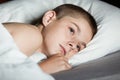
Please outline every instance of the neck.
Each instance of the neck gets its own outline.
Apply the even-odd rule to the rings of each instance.
[[[44,45],[44,42],[43,42],[40,47],[37,51],[37,52],[42,53],[47,56],[48,56],[48,55],[45,49],[46,49]]]
[[[41,33],[44,28],[44,26],[40,24],[41,25],[37,25],[36,28],[37,26]]]
[[[41,45],[39,49],[36,51],[44,54],[47,56],[48,56],[47,52],[46,48],[47,49],[45,45],[43,32],[44,28],[44,26],[43,25],[39,25],[37,26],[39,30],[42,35],[43,40]]]

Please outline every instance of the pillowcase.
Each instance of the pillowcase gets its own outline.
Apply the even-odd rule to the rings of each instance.
[[[0,22],[22,22],[29,23],[33,20],[39,18],[39,16],[40,16],[46,11],[52,9],[57,6],[65,3],[76,4],[76,5],[79,4],[80,6],[84,6],[84,9],[88,10],[90,6],[94,0],[74,0],[76,1],[70,0],[56,0],[58,1],[47,0],[43,1],[45,0],[40,1],[42,0],[14,0],[10,1],[6,3],[0,4]],[[90,4],[87,3],[91,2],[90,3]]]
[[[87,48],[86,48],[82,51],[77,54],[70,59],[70,63],[73,65],[77,65],[81,63],[88,62],[86,61],[94,60],[98,58],[102,57],[118,50],[120,50],[120,43],[119,45],[120,37],[120,21],[119,23],[120,19],[120,9],[104,2],[97,0],[99,1],[94,1],[89,10],[89,12],[93,15],[96,20],[98,24],[98,31],[97,33],[93,39],[87,46]]]
[[[68,3],[77,5],[83,8],[90,13],[91,13],[96,20],[98,24],[98,31],[94,38],[93,39],[87,46],[87,48],[86,48],[78,53],[79,54],[74,55],[68,62],[74,66],[75,66],[82,63],[93,60],[97,59],[120,49],[119,41],[120,41],[120,22],[119,24],[120,18],[120,9],[113,6],[104,2],[97,0],[58,0],[54,1],[50,0],[14,0],[0,5],[0,22],[22,22],[29,23],[33,20],[38,18],[46,11],[50,9],[52,9],[57,6],[66,3]]]

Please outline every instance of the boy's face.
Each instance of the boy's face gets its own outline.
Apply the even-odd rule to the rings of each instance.
[[[60,53],[65,55],[71,51],[73,52],[71,53],[76,53],[81,50],[85,48],[87,43],[91,40],[92,36],[93,36],[92,31],[87,21],[81,18],[76,19],[68,16],[64,17],[58,20],[55,19],[53,20],[47,25],[45,27],[42,34],[43,34],[43,53],[44,53],[48,56],[55,54]]]

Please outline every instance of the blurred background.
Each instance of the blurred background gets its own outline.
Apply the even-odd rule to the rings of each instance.
[[[120,0],[102,0],[100,1],[104,1],[111,4],[120,8]],[[9,0],[0,0],[0,3],[8,1],[11,1]]]

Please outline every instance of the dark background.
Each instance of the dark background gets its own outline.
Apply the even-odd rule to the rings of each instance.
[[[100,0],[103,1],[108,2],[109,3],[120,8],[120,0]]]
[[[7,1],[8,0],[0,0],[0,3]]]
[[[100,1],[104,1],[111,4],[120,8],[120,0],[102,0]],[[0,0],[0,3],[8,1],[11,1],[9,0]]]

